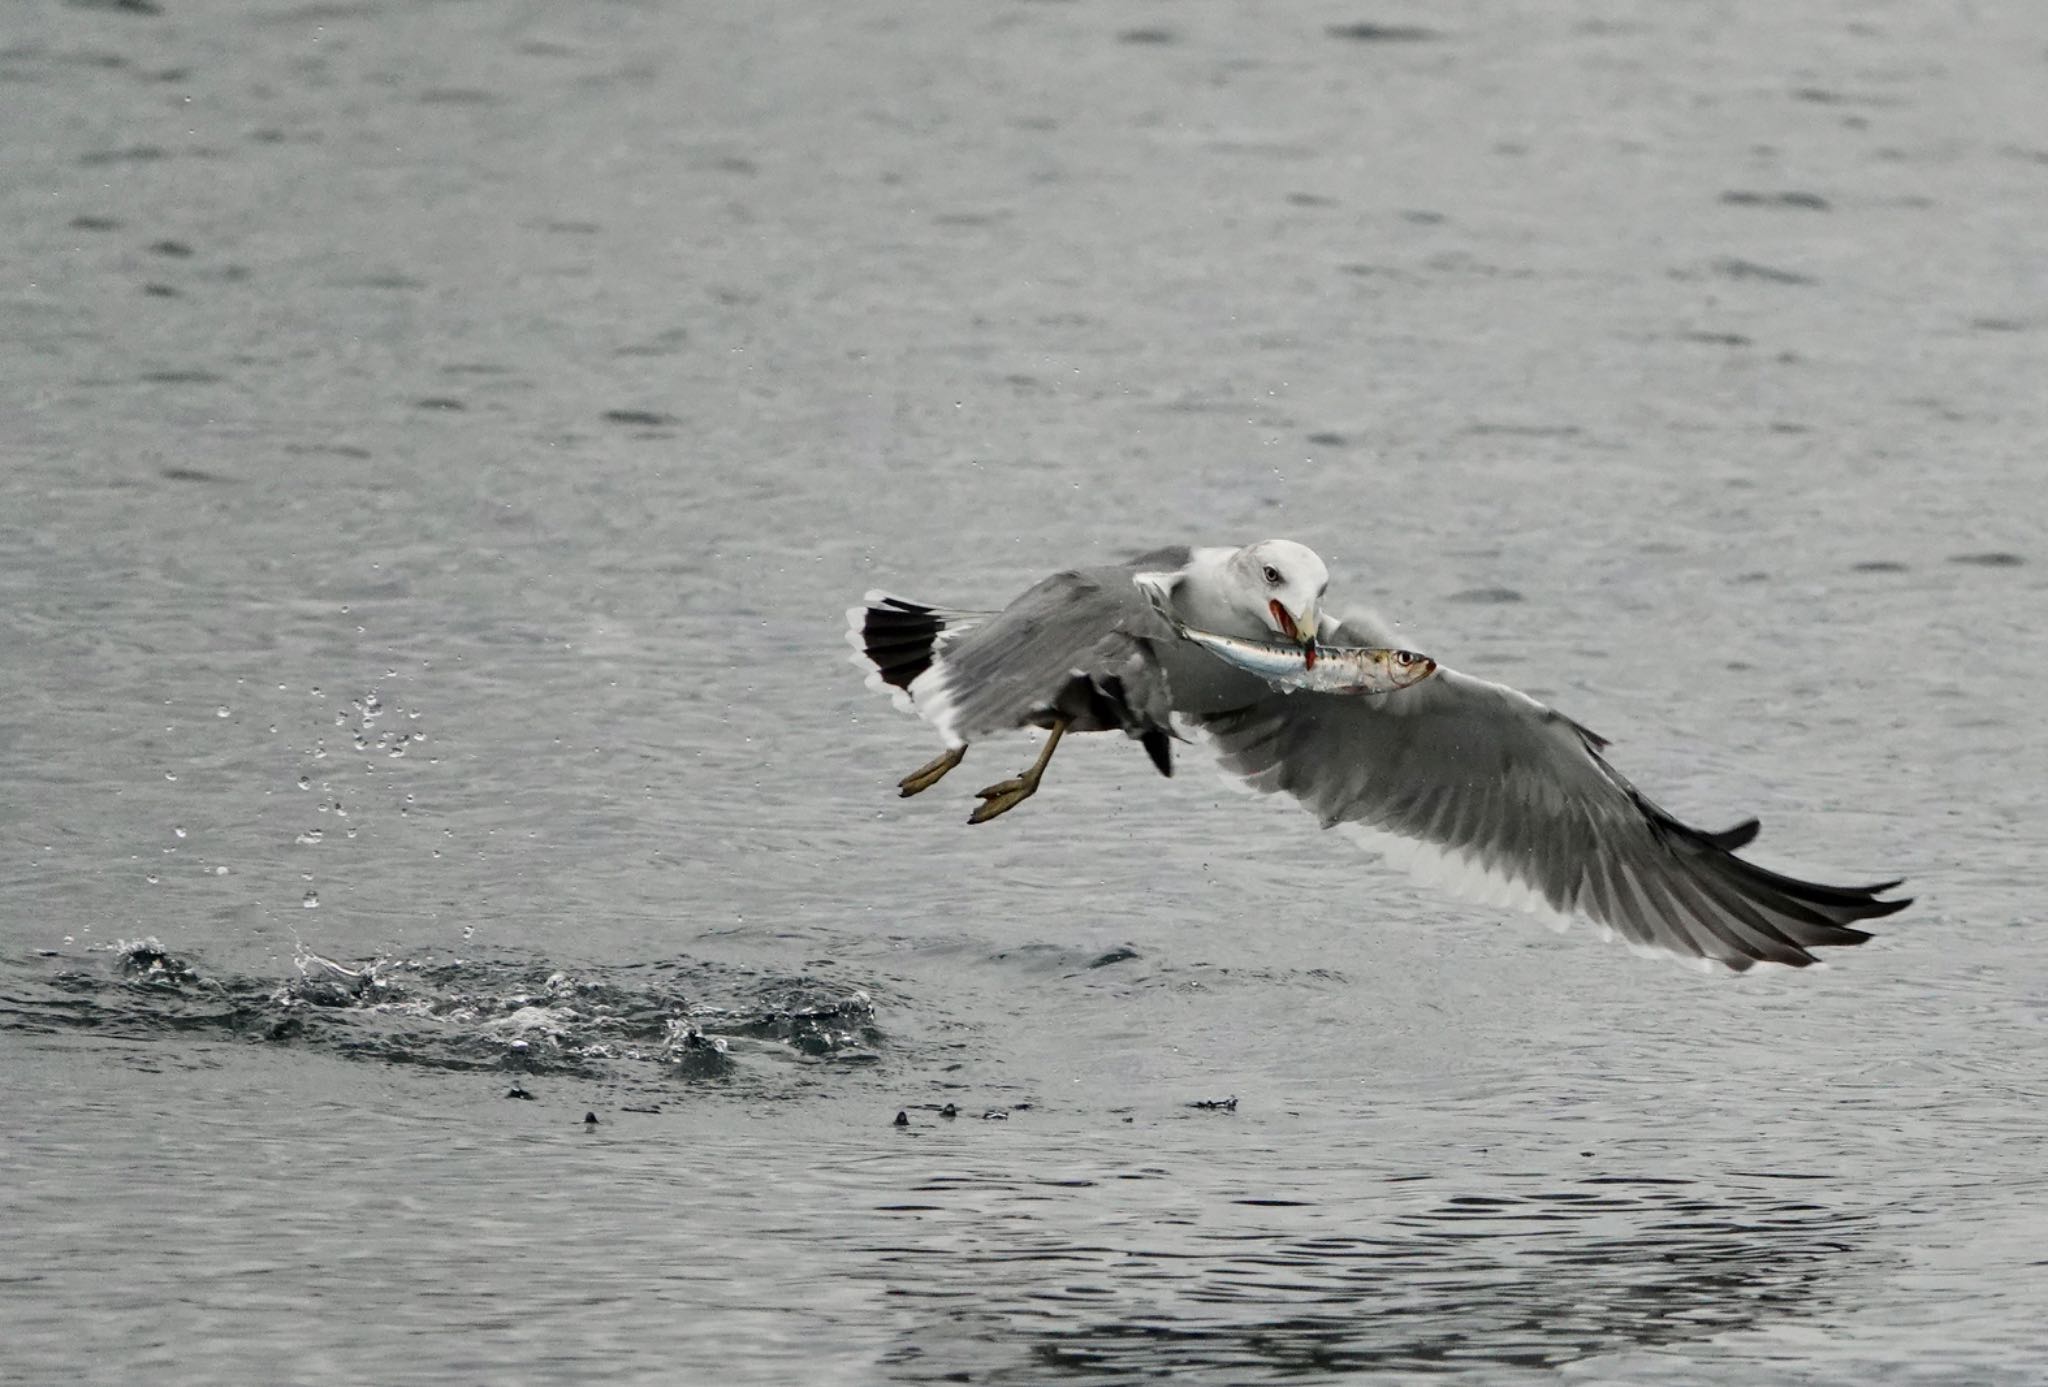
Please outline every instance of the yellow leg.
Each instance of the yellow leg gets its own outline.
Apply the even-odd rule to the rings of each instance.
[[[1059,718],[1053,723],[1049,737],[1038,758],[1030,768],[1019,776],[993,784],[977,792],[979,798],[985,801],[970,815],[969,824],[983,823],[1011,809],[1036,792],[1045,770],[1070,722],[1067,718]]]
[[[899,792],[902,797],[907,797],[920,793],[935,784],[962,761],[967,747],[963,745],[949,748],[942,754],[899,781]]]

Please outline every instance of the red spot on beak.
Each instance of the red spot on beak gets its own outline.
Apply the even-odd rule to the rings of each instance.
[[[1269,601],[1269,609],[1277,626],[1290,639],[1302,645],[1304,650],[1305,668],[1313,669],[1319,653],[1316,643],[1313,639],[1305,639],[1292,616],[1278,599]]]

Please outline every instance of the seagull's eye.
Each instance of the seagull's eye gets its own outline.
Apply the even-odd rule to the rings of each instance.
[[[1279,586],[1282,581],[1282,575],[1275,567],[1268,565],[1263,568],[1263,577],[1269,585]]]

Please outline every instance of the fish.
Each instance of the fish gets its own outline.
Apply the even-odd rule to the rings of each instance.
[[[1424,681],[1439,669],[1436,660],[1412,651],[1375,647],[1338,647],[1267,643],[1223,635],[1176,624],[1178,634],[1231,664],[1260,677],[1282,691],[1305,691],[1344,695],[1386,694]]]

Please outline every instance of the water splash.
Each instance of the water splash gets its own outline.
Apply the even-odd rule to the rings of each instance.
[[[287,978],[218,976],[151,937],[90,948],[109,964],[61,955],[33,960],[41,975],[16,980],[14,961],[0,960],[10,985],[0,993],[0,1028],[45,1032],[79,1029],[134,1039],[187,1037],[196,1032],[263,1043],[294,1044],[359,1060],[461,1071],[480,1070],[664,1084],[676,1079],[769,1080],[797,1069],[863,1067],[881,1060],[884,1040],[869,993],[807,977],[781,978],[693,961],[575,971],[517,957],[340,961],[299,944]]]

